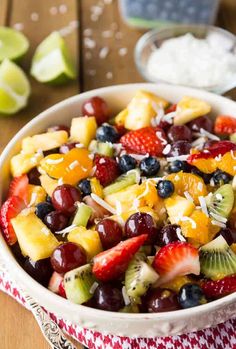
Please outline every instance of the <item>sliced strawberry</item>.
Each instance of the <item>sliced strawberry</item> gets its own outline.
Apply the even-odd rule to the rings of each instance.
[[[26,202],[27,201],[28,193],[27,187],[29,183],[28,176],[25,174],[22,175],[17,177],[15,177],[13,178],[10,184],[9,189],[8,197],[13,196],[17,196],[21,198]]]
[[[221,115],[217,117],[215,123],[214,130],[216,134],[225,135],[229,135],[236,132],[236,118],[226,115]]]
[[[120,141],[123,146],[127,151],[131,151],[135,153],[141,154],[145,154],[149,153],[151,155],[158,156],[162,156],[162,152],[167,143],[165,134],[163,130],[159,127],[151,128],[153,127],[146,127],[137,130],[128,132],[121,137]]]
[[[231,275],[219,280],[213,281],[212,280],[204,281],[201,285],[203,291],[205,295],[209,298],[218,298],[224,296],[225,296],[231,293],[236,292],[236,275]]]
[[[130,261],[134,255],[143,244],[146,240],[148,236],[146,233],[142,235],[128,239],[119,243],[119,244],[114,247],[110,249],[100,253],[94,257],[93,262],[93,268],[92,270],[97,279],[104,281],[115,280],[123,274],[127,268]]]
[[[103,186],[105,186],[109,184],[115,180],[119,175],[119,168],[117,162],[113,159],[107,156],[104,156],[96,155],[95,159],[95,163],[96,169],[94,174],[95,176],[100,182]]]
[[[153,264],[154,268],[160,276],[159,280],[157,282],[158,285],[168,282],[178,276],[181,276],[193,273],[191,274],[199,275],[200,271],[199,254],[197,249],[188,243],[184,242],[175,242],[167,245],[161,248],[157,253],[154,259]]]
[[[60,274],[54,271],[49,281],[48,288],[50,290],[54,293],[58,294],[59,293],[59,289],[60,285],[63,280],[63,276]]]
[[[58,293],[61,297],[66,298],[67,298],[66,295],[64,283],[64,279],[60,282],[59,287]]]
[[[165,114],[168,114],[172,112],[175,112],[177,108],[177,104],[172,104],[172,105],[168,107],[165,111]]]
[[[15,232],[11,223],[11,219],[15,217],[26,207],[24,202],[20,197],[14,196],[10,196],[4,203],[1,208],[0,215],[0,223],[3,234],[5,239],[9,245],[13,245],[17,240],[17,238]]]
[[[199,159],[205,159],[214,158],[220,155],[223,155],[228,152],[232,150],[236,150],[236,144],[232,142],[228,141],[220,141],[215,144],[214,144],[210,147],[202,151],[195,154],[190,155],[187,160],[188,163],[191,164],[195,161]]]

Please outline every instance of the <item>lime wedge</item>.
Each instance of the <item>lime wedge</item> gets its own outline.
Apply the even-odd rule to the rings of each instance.
[[[28,98],[30,94],[30,85],[28,80],[25,74],[21,68],[14,63],[6,59],[0,64],[0,113],[7,114],[13,114],[26,106]]]
[[[12,60],[16,60],[22,57],[27,51],[29,47],[29,43],[27,39],[23,34],[19,32],[14,29],[6,27],[0,27],[0,62],[7,58]]]
[[[37,48],[33,58],[31,69],[31,74],[34,78],[40,82],[44,83],[57,84],[61,84],[66,82],[71,79],[75,79],[76,75],[76,71],[74,67],[67,47],[64,40],[58,32],[53,32],[45,39],[41,43]]]

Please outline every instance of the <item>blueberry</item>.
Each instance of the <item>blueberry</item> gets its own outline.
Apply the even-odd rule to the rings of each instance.
[[[229,183],[232,179],[232,176],[227,173],[220,170],[218,170],[214,172],[212,177],[215,184],[216,185],[220,185]]]
[[[52,204],[48,202],[42,202],[36,205],[36,207],[35,213],[42,221],[46,215],[51,212],[55,210]]]
[[[83,195],[83,196],[90,195],[92,191],[91,190],[91,185],[90,180],[86,179],[84,179],[80,181],[77,186],[78,186],[78,187]]]
[[[131,156],[129,155],[122,155],[119,159],[119,167],[122,173],[128,172],[129,171],[135,168],[137,164],[136,160]]]
[[[180,306],[185,309],[193,307],[206,303],[206,300],[203,292],[200,286],[196,284],[191,284],[189,283],[182,286],[179,292],[178,298]]]
[[[168,171],[171,173],[176,173],[180,171],[188,172],[189,168],[188,164],[186,162],[178,160],[176,160],[174,161],[169,164]]]
[[[119,137],[119,135],[115,128],[113,126],[105,124],[104,124],[98,128],[96,134],[96,138],[98,141],[105,142],[109,142],[114,143],[118,141]]]
[[[167,198],[171,196],[174,192],[174,189],[175,191],[174,185],[171,181],[167,180],[162,180],[164,181],[160,181],[157,185],[157,187],[158,195],[162,198]]]
[[[142,175],[147,176],[153,176],[157,174],[160,169],[160,162],[154,157],[150,156],[148,157],[143,159],[140,163],[140,168]]]
[[[211,179],[211,174],[208,174],[204,173],[194,166],[192,166],[191,169],[191,173],[195,174],[196,175],[197,175],[203,179],[205,184],[209,184]]]

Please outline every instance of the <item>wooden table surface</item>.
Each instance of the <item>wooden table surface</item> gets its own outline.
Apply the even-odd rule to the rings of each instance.
[[[22,63],[25,70],[29,71],[31,59],[36,46],[50,33],[54,30],[61,30],[76,62],[78,73],[78,79],[70,84],[60,87],[49,87],[41,84],[30,78],[32,93],[28,107],[13,117],[5,118],[0,118],[0,151],[17,131],[27,122],[40,112],[54,104],[68,97],[80,92],[103,86],[143,81],[136,70],[133,58],[133,49],[138,38],[142,35],[141,31],[131,29],[124,24],[118,13],[117,0],[41,0],[37,1],[33,0],[0,0],[0,24],[14,27],[26,34],[30,42],[30,49]],[[49,347],[42,335],[32,315],[8,296],[0,292],[0,349],[45,349]],[[223,0],[218,17],[217,24],[236,34],[236,0]],[[102,58],[101,50],[104,46],[108,48],[108,54],[106,58]],[[101,15],[97,15],[97,8],[103,6]],[[230,95],[236,100],[236,92],[232,91]]]

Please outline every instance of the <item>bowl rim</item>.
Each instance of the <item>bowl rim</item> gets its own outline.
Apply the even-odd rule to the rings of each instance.
[[[151,77],[146,68],[142,63],[141,57],[143,49],[147,42],[153,37],[157,37],[163,35],[170,30],[181,29],[186,31],[185,35],[186,34],[194,30],[211,30],[216,31],[220,33],[224,36],[230,38],[232,42],[234,41],[236,47],[236,35],[220,27],[211,25],[197,24],[170,24],[161,29],[155,28],[147,32],[140,37],[135,46],[134,51],[134,60],[137,68],[142,77],[148,82],[153,83],[157,83],[168,84],[176,86],[181,86],[189,88],[201,89],[205,89],[210,92],[222,94],[230,90],[236,86],[236,78],[231,81],[217,85],[213,85],[201,87],[197,87],[179,84],[175,84],[161,79],[155,79]],[[168,39],[176,37],[172,36]],[[236,59],[236,52],[235,57]]]
[[[236,301],[236,292],[233,293],[208,303],[191,308],[161,313],[126,313],[112,312],[91,308],[86,306],[73,303],[55,294],[48,289],[37,282],[27,273],[24,270],[17,261],[1,234],[0,235],[0,245],[3,262],[9,262],[7,268],[12,271],[9,273],[22,289],[22,278],[24,281],[24,290],[29,291],[33,291],[33,295],[39,303],[41,298],[45,299],[42,303],[52,304],[59,309],[64,309],[66,313],[70,313],[77,312],[84,315],[88,318],[96,314],[98,317],[103,316],[111,320],[120,320],[125,319],[130,321],[147,320],[161,320],[180,319],[186,317],[191,311],[191,316],[195,316],[221,308],[225,305]],[[227,98],[205,91],[197,89],[175,85],[148,83],[132,83],[128,84],[123,84],[104,87],[84,92],[68,98],[52,106],[39,114],[29,122],[12,138],[3,151],[0,157],[0,170],[7,159],[9,151],[13,149],[16,144],[26,131],[32,130],[33,126],[48,118],[48,114],[52,112],[59,111],[68,107],[72,103],[85,98],[87,99],[96,94],[110,92],[117,92],[120,90],[133,88],[133,90],[154,88],[163,89],[167,89],[182,90],[183,93],[200,93],[217,98],[219,100],[225,101]],[[235,106],[235,102],[230,99],[226,102]]]

